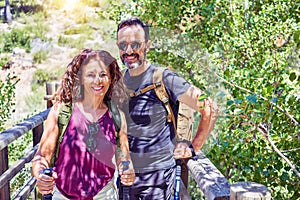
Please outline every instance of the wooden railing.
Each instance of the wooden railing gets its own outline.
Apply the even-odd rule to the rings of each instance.
[[[47,92],[45,99],[47,99],[47,105],[48,109],[27,119],[11,128],[8,129],[0,133],[0,200],[19,199],[26,199],[30,194],[34,194],[34,190],[36,181],[34,177],[25,183],[16,196],[11,197],[10,192],[10,186],[9,181],[19,173],[24,168],[25,164],[31,162],[34,155],[37,150],[39,142],[43,132],[43,127],[51,106],[52,104],[47,95],[51,94],[57,89],[57,84],[47,84],[46,90]],[[269,190],[264,186],[260,184],[249,182],[242,182],[233,184],[229,184],[228,180],[224,176],[201,151],[197,154],[199,158],[197,161],[189,160],[187,164],[191,177],[196,181],[198,186],[204,194],[206,200],[221,200],[225,199],[236,200],[249,199],[250,196],[252,200],[266,199],[264,200],[272,199]],[[32,130],[33,134],[32,140],[33,142],[33,147],[18,161],[14,163],[9,167],[8,156],[8,145],[23,135],[28,133]],[[187,200],[191,199],[186,188],[181,183],[180,191],[182,200]],[[31,199],[36,199],[35,195],[31,195]]]
[[[43,123],[47,117],[48,113],[49,113],[49,109],[48,109],[38,114],[33,116],[9,129],[6,130],[0,133],[0,194],[0,200],[7,200],[11,199],[10,192],[10,188],[9,181],[19,173],[25,166],[25,164],[31,162],[34,155],[37,150],[40,139],[43,132]],[[9,167],[8,156],[8,145],[17,139],[25,134],[27,134],[32,130],[33,136],[32,138],[33,146],[22,158]],[[30,193],[33,189],[35,184],[35,178],[31,178],[28,182],[25,183],[18,194],[13,199],[26,199]]]

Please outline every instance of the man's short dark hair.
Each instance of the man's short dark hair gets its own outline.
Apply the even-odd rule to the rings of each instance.
[[[139,17],[132,17],[127,19],[126,19],[122,21],[118,24],[117,33],[118,35],[119,30],[127,26],[140,25],[143,29],[145,33],[145,41],[147,42],[149,39],[149,26],[138,18]]]

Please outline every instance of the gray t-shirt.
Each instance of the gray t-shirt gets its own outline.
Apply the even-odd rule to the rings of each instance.
[[[176,141],[174,129],[172,122],[167,122],[166,118],[167,116],[165,108],[163,104],[156,95],[154,90],[149,90],[149,91],[135,97],[131,97],[128,103],[123,107],[127,122],[129,144],[131,155],[136,173],[142,173],[149,172],[161,169],[166,169],[175,165],[175,161],[173,157],[174,145]],[[175,116],[177,116],[178,110],[178,99],[191,85],[184,79],[171,70],[165,70],[163,74],[163,81],[170,98],[170,100]],[[157,66],[151,65],[145,72],[137,76],[130,76],[127,70],[124,76],[125,85],[128,89],[135,92],[152,84],[153,78],[153,72],[156,67]]]

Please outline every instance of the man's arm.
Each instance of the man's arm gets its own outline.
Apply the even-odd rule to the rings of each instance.
[[[180,96],[179,101],[187,105],[193,109],[201,113],[201,118],[198,126],[197,131],[193,139],[192,144],[194,148],[195,152],[199,151],[202,147],[210,133],[214,127],[217,117],[218,111],[217,104],[210,98],[206,98],[205,100],[201,101],[198,100],[199,96],[203,93],[200,89],[194,86],[191,86],[184,94]]]

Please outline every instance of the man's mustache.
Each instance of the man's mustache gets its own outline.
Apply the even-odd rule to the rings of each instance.
[[[124,58],[128,56],[134,56],[138,58],[139,56],[139,55],[135,53],[131,54],[128,54],[126,53],[121,56]]]

